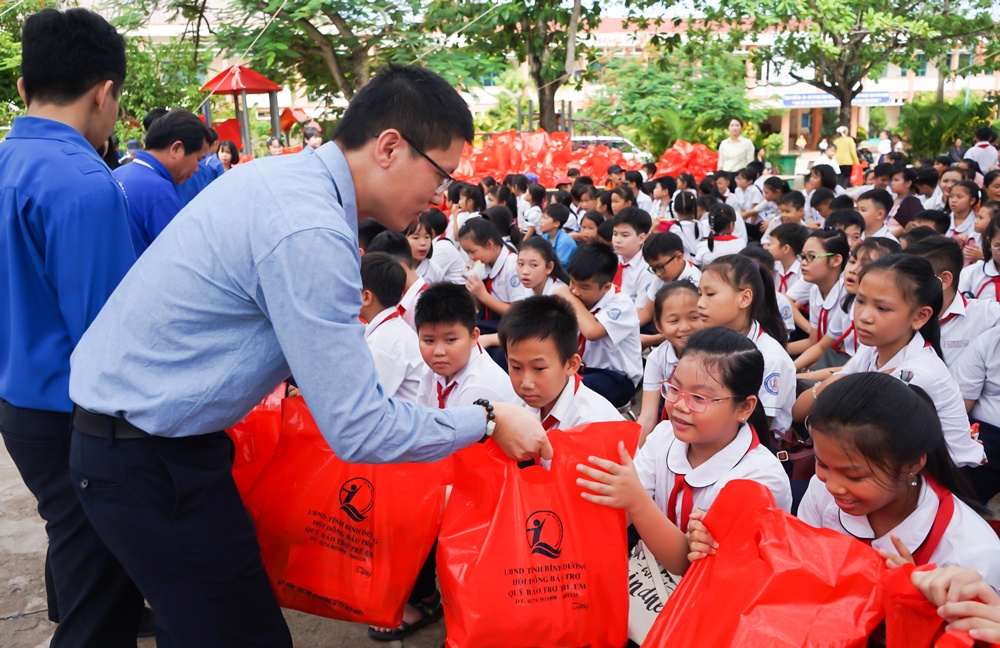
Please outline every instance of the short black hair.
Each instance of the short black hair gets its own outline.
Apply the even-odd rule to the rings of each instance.
[[[627,225],[633,229],[637,235],[649,233],[652,226],[652,219],[649,213],[637,207],[626,207],[618,212],[614,217],[612,222],[614,227],[622,224]]]
[[[835,196],[834,191],[833,191],[825,187],[820,187],[815,190],[810,198],[810,206],[816,208],[825,203],[831,203]]]
[[[864,220],[860,213],[853,209],[838,209],[829,215],[824,223],[824,227],[844,230],[848,227],[853,226],[859,227],[862,232],[866,229]]]
[[[957,242],[946,236],[938,235],[924,238],[909,244],[904,253],[911,254],[925,258],[930,262],[934,269],[935,274],[940,276],[943,271],[949,271],[952,275],[952,288],[957,290],[959,276],[963,268],[964,260],[962,250]]]
[[[916,173],[915,185],[920,186],[924,186],[932,188],[936,188],[940,179],[940,175],[937,170],[931,166],[925,167],[927,168],[921,167]]]
[[[545,200],[546,194],[546,188],[542,185],[537,183],[533,183],[528,186],[527,191],[531,204],[540,207]]]
[[[400,302],[405,287],[406,273],[395,258],[385,252],[371,252],[364,255],[361,262],[361,277],[363,290],[370,290],[383,307],[388,308],[395,306]]]
[[[613,221],[610,219],[606,219],[597,225],[597,229],[598,235],[607,245],[611,245],[613,236]]]
[[[671,232],[659,232],[651,235],[643,242],[642,249],[643,257],[647,263],[657,260],[660,256],[669,256],[684,252],[683,241],[678,235]]]
[[[789,245],[793,252],[796,256],[801,253],[805,243],[811,233],[809,228],[798,223],[782,223],[773,230],[770,235],[772,239],[778,240],[781,245]]]
[[[374,137],[388,128],[398,129],[424,151],[450,148],[456,137],[471,143],[475,134],[471,112],[462,96],[440,76],[428,70],[417,67],[392,65],[380,72],[354,96],[331,136],[342,149],[349,151],[358,150]]]
[[[624,175],[624,179],[627,183],[636,185],[638,189],[642,190],[643,184],[643,178],[642,174],[638,171],[626,171]]]
[[[437,325],[460,324],[472,333],[476,327],[477,310],[472,296],[464,286],[446,282],[440,282],[431,286],[422,292],[415,309],[414,322],[417,332],[424,324]]]
[[[883,211],[887,214],[892,210],[894,202],[892,197],[888,191],[880,189],[872,189],[860,195],[857,200],[859,203],[864,200],[871,201],[877,207],[881,207]]]
[[[401,233],[387,230],[380,233],[372,239],[368,247],[365,248],[366,255],[373,252],[384,252],[389,254],[399,262],[404,264],[408,267],[413,268],[413,262],[412,251],[408,239]]]
[[[148,131],[154,122],[164,116],[169,112],[167,108],[154,108],[147,111],[142,121],[144,131]]]
[[[618,264],[618,257],[609,245],[598,242],[580,245],[571,258],[566,270],[571,278],[577,281],[584,281],[593,280],[601,285],[612,282],[617,272]]]
[[[543,213],[553,220],[557,222],[560,228],[564,227],[569,218],[570,212],[569,208],[563,204],[558,202],[554,202],[546,206]]]
[[[440,236],[446,232],[448,224],[448,217],[440,210],[436,208],[432,208],[420,215],[420,219],[426,223],[434,237]]]
[[[943,211],[937,210],[925,210],[914,214],[913,221],[923,221],[933,223],[931,227],[940,234],[945,235],[950,228],[951,222],[951,218],[949,214]]]
[[[94,12],[79,7],[64,11],[48,8],[27,17],[22,30],[21,45],[21,71],[27,103],[37,100],[46,103],[68,105],[85,94],[97,84],[107,80],[112,80],[115,97],[120,94],[126,75],[125,40],[110,23]]]
[[[910,230],[904,232],[900,237],[900,242],[906,241],[908,245],[911,245],[918,241],[931,237],[938,236],[939,234],[934,228],[927,226],[917,226]]]
[[[306,127],[303,131],[303,140],[305,141],[317,136],[322,136],[322,131],[315,127]]]
[[[801,192],[796,190],[787,193],[778,200],[778,205],[789,205],[797,210],[801,210],[805,208],[806,203],[804,194]]]
[[[830,209],[834,211],[839,210],[846,209],[850,210],[855,208],[855,202],[853,198],[845,193],[834,197],[830,204]]]
[[[500,344],[506,351],[509,344],[516,343],[531,339],[553,342],[562,364],[568,362],[578,351],[578,327],[575,314],[570,304],[560,297],[550,296],[533,296],[512,304],[501,320],[498,330]]]
[[[369,218],[359,222],[358,227],[358,232],[359,248],[364,251],[367,251],[373,239],[381,233],[389,230],[384,226],[373,218]]]
[[[975,132],[975,138],[979,141],[991,141],[996,134],[989,126],[984,126],[979,128]]]
[[[187,110],[179,109],[174,109],[169,111],[163,116],[153,122],[145,136],[145,145],[147,150],[167,150],[176,142],[181,141],[185,154],[189,155],[201,151],[210,140],[209,128],[195,115]]]
[[[890,163],[884,163],[878,164],[872,169],[876,178],[882,177],[891,178],[896,169],[896,166]]]

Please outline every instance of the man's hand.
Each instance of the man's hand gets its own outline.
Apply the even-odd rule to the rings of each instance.
[[[516,461],[522,461],[534,458],[549,459],[553,458],[553,449],[537,415],[526,409],[512,403],[492,403],[496,420],[496,428],[492,437],[508,457]]]

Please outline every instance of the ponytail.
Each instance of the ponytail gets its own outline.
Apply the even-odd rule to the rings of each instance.
[[[863,268],[859,276],[859,282],[870,272],[889,272],[893,274],[896,284],[909,306],[914,309],[929,306],[932,310],[931,318],[918,330],[925,342],[930,343],[939,357],[943,358],[941,347],[941,333],[939,319],[943,306],[943,293],[942,284],[935,274],[932,264],[925,258],[903,253],[888,255]]]
[[[723,256],[714,260],[705,268],[705,272],[713,271],[736,291],[751,290],[752,300],[749,309],[750,318],[758,322],[765,332],[780,343],[783,348],[787,345],[788,332],[777,304],[772,268],[765,267],[745,256],[736,254]]]
[[[521,242],[521,233],[514,220],[512,212],[501,204],[500,205],[487,209],[481,213],[481,217],[493,225],[494,230],[499,234],[499,241],[494,241],[498,246],[502,246],[506,245],[510,251],[516,253],[516,248]],[[502,237],[505,232],[510,237],[511,245],[506,244]],[[473,238],[477,245],[485,245],[485,240],[481,241]],[[459,234],[459,239],[463,238],[465,230],[464,225]],[[471,219],[465,223],[467,225],[475,219]]]
[[[777,176],[770,176],[763,182],[764,186],[779,193],[783,196],[790,193],[791,189],[787,181],[784,180]]]
[[[734,210],[731,206],[721,203],[716,203],[711,209],[709,213],[709,218],[710,230],[707,241],[708,249],[714,252],[714,240],[716,235],[720,235],[736,223],[736,215]]]

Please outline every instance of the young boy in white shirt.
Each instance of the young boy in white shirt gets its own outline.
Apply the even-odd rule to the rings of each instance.
[[[652,226],[651,216],[646,212],[634,207],[627,207],[616,214],[613,220],[613,232],[612,245],[618,257],[618,263],[612,279],[613,285],[635,303],[641,289],[645,287],[649,267],[642,255],[642,246]]]
[[[579,246],[567,269],[571,279],[569,287],[557,286],[552,293],[564,298],[573,306],[580,332],[578,339],[579,351],[583,361],[583,382],[619,408],[628,404],[635,394],[636,387],[642,376],[641,349],[638,315],[633,302],[629,297],[615,288],[612,282],[617,266],[617,259],[612,249],[601,243]]]
[[[415,402],[421,381],[426,369],[419,347],[416,334],[400,317],[397,308],[405,284],[406,274],[398,262],[387,253],[374,252],[364,255],[361,265],[362,299],[361,318],[367,323],[364,336],[373,356],[380,385],[388,397]]]
[[[655,327],[654,321],[655,309],[655,297],[660,288],[673,281],[686,280],[697,286],[701,273],[695,265],[684,258],[684,242],[678,235],[672,232],[661,232],[650,235],[643,244],[642,253],[650,271],[645,279],[645,286],[641,289],[636,301],[644,347],[660,343],[663,339]]]
[[[978,336],[1000,324],[1000,304],[988,300],[968,299],[957,292],[957,282],[963,266],[963,254],[957,242],[945,236],[933,236],[913,243],[906,248],[906,253],[926,258],[931,264],[942,285],[943,295],[943,306],[939,316],[941,335],[941,348],[945,363],[954,375],[954,364]]]
[[[776,292],[782,294],[788,294],[802,279],[801,267],[798,258],[810,233],[809,229],[798,223],[790,222],[778,225],[771,233],[769,242],[763,245],[764,249],[768,251],[775,260],[773,273]],[[798,299],[792,301],[802,301],[803,295],[798,295]],[[807,289],[805,295],[809,294]]]
[[[898,242],[897,238],[891,233],[886,221],[887,215],[894,205],[894,200],[889,192],[881,189],[875,189],[861,195],[857,200],[857,209],[865,222],[865,238],[874,237],[882,237],[891,239]]]
[[[583,384],[579,371],[581,360],[578,350],[578,330],[574,310],[563,298],[548,296],[533,296],[516,304],[504,315],[499,328],[499,339],[506,352],[511,383],[514,390],[528,408],[537,413],[545,429],[564,429],[588,423],[622,420],[622,416],[609,401]]]
[[[398,309],[400,316],[409,326],[415,330],[414,317],[416,306],[421,295],[430,286],[423,278],[416,274],[409,242],[403,234],[386,230],[373,239],[366,250],[366,254],[373,252],[385,252],[394,258],[404,270],[406,277],[403,294],[399,302]]]

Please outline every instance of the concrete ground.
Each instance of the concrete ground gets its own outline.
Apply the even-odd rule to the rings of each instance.
[[[38,517],[34,498],[24,485],[4,446],[0,442],[0,648],[42,648],[48,646],[55,626],[48,621],[43,574],[43,567],[46,539],[42,520]],[[444,641],[444,623],[440,622],[419,632],[406,640],[388,643],[374,642],[367,637],[366,626],[317,617],[293,611],[284,611],[296,646],[302,648],[326,648],[387,646],[393,648],[438,648]],[[143,639],[138,642],[139,648],[155,648],[154,639]]]

